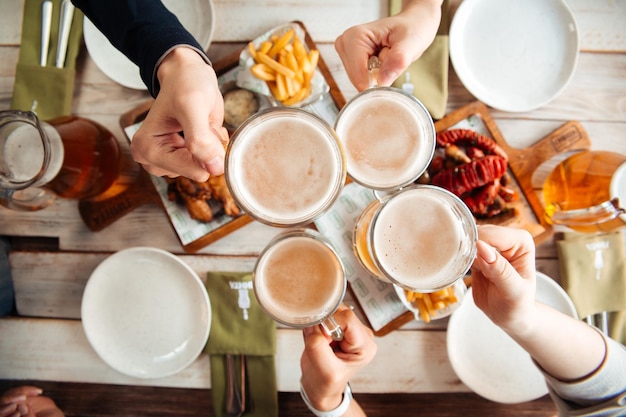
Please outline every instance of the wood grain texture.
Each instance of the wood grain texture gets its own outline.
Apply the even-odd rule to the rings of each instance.
[[[71,383],[36,380],[16,381],[0,380],[0,391],[18,386],[23,383],[33,384],[42,387],[45,394],[56,400],[59,407],[63,409],[67,417],[140,417],[157,416],[161,417],[214,416],[211,390],[201,389],[183,389],[152,387],[143,387],[89,383]],[[412,416],[425,415],[432,417],[454,417],[462,415],[466,417],[483,417],[487,416],[510,417],[551,417],[555,415],[556,409],[548,396],[530,402],[519,404],[500,404],[491,402],[471,393],[421,394],[367,394],[355,393],[354,397],[367,412],[368,417]],[[308,417],[312,415],[301,400],[299,393],[278,392],[279,417]]]
[[[211,370],[208,356],[202,353],[191,365],[174,375],[156,379],[139,379],[119,373],[100,359],[87,340],[80,321],[63,319],[10,317],[0,319],[0,379],[14,380],[35,379],[55,381],[183,388],[211,388]],[[408,331],[401,330],[377,339],[378,353],[374,360],[350,381],[355,392],[370,393],[400,392],[409,393],[422,393],[469,392],[468,388],[456,377],[447,356],[445,331]],[[300,367],[300,358],[303,347],[302,332],[296,329],[278,328],[277,333],[276,370],[278,391],[299,391]]]
[[[103,258],[118,250],[134,246],[154,246],[178,254],[201,275],[209,270],[250,270],[259,252],[279,230],[253,222],[191,255],[186,255],[158,204],[147,203],[100,232],[91,232],[80,219],[78,203],[61,199],[52,206],[37,213],[13,212],[0,207],[0,235],[9,237],[16,249],[11,255],[19,311],[29,317],[0,319],[0,391],[29,381],[43,387],[70,416],[157,416],[212,415],[209,362],[205,355],[180,374],[163,381],[130,380],[106,366],[89,347],[79,322],[82,291],[90,273]],[[626,154],[626,53],[626,1],[604,0],[566,0],[576,18],[581,38],[579,63],[571,83],[555,100],[535,111],[520,114],[489,110],[504,139],[514,148],[526,149],[569,120],[579,121],[589,135],[592,149],[611,150]],[[555,409],[549,397],[517,405],[497,404],[470,393],[452,372],[445,348],[445,326],[431,331],[409,327],[377,339],[380,344],[378,358],[352,381],[356,396],[370,416],[412,416],[418,414],[433,416],[555,416]],[[345,28],[386,14],[386,0],[306,1],[213,0],[218,18],[214,40],[207,54],[215,61],[231,54],[259,33],[281,23],[298,19],[304,22],[345,99],[356,95],[332,42]],[[147,92],[125,88],[109,79],[82,48],[78,57],[73,112],[101,123],[119,139],[126,156],[130,152],[120,125],[120,116],[150,99]],[[278,346],[279,407],[281,416],[310,416],[296,391],[302,339],[299,331],[279,327]],[[23,0],[2,0],[0,19],[0,110],[9,109],[20,43]],[[475,101],[450,66],[447,114]],[[537,269],[559,281],[559,268],[554,244],[550,239],[537,247]],[[538,168],[531,185],[539,191],[548,166]],[[131,163],[125,168],[129,179],[138,167]],[[452,0],[452,14],[462,0]]]

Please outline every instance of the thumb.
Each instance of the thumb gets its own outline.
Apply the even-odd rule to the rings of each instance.
[[[385,54],[381,65],[379,77],[379,84],[385,86],[389,86],[404,72],[411,63],[410,58],[397,47],[390,49],[387,54]]]
[[[200,129],[194,129],[184,130],[186,146],[196,161],[212,175],[221,175],[224,170],[224,160],[225,152],[223,142],[224,141],[221,129],[217,129],[213,126],[203,126],[203,124],[199,124]]]
[[[505,281],[515,278],[518,274],[509,261],[500,254],[494,247],[483,241],[479,240],[476,242],[477,256],[473,264],[473,268],[478,271],[481,275],[497,287],[501,287]]]

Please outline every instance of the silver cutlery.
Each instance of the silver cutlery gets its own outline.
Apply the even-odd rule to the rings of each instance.
[[[74,12],[74,7],[70,0],[63,0],[61,6],[59,29],[55,66],[59,69],[64,67],[68,45],[68,41],[73,18]]]
[[[52,14],[53,4],[51,0],[46,0],[42,2],[42,11],[41,34],[40,63],[42,67],[47,65],[47,57],[49,48]]]

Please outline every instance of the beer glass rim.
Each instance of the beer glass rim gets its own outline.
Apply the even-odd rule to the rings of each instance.
[[[381,87],[371,87],[360,92],[346,103],[339,112],[333,126],[335,132],[339,132],[339,127],[344,115],[357,103],[371,98],[372,95],[379,94],[392,97],[400,97],[415,105],[411,109],[418,118],[423,122],[422,129],[427,140],[428,152],[428,162],[421,167],[412,178],[397,184],[386,186],[378,186],[366,180],[358,178],[351,173],[350,167],[346,164],[347,175],[355,182],[367,188],[383,191],[397,190],[401,188],[409,185],[419,178],[426,170],[434,155],[436,147],[436,131],[432,117],[422,102],[414,96],[398,88],[389,86],[383,86]],[[343,145],[343,138],[339,137],[339,138]]]
[[[261,252],[255,263],[252,274],[253,278],[253,290],[258,303],[265,312],[276,321],[285,325],[296,328],[303,328],[322,323],[324,320],[333,315],[343,301],[347,290],[347,278],[345,269],[338,253],[329,240],[317,231],[307,228],[297,228],[280,233],[274,237],[265,247]],[[341,293],[331,307],[311,321],[305,321],[300,317],[293,321],[289,321],[277,315],[267,306],[259,295],[256,283],[258,275],[258,270],[264,260],[265,255],[279,243],[285,240],[297,237],[301,237],[314,240],[324,245],[336,259],[341,271],[342,280],[343,284]]]
[[[308,225],[330,208],[340,195],[346,180],[346,165],[343,147],[332,126],[320,117],[304,109],[292,107],[271,107],[256,113],[245,121],[234,132],[227,145],[225,159],[225,178],[228,189],[235,202],[247,214],[259,222],[276,227],[300,227]],[[316,208],[309,213],[300,217],[280,218],[271,215],[267,215],[254,208],[239,191],[241,187],[237,183],[235,172],[235,163],[234,158],[243,138],[245,139],[247,131],[259,123],[275,117],[288,117],[305,118],[316,125],[324,135],[326,140],[331,146],[335,158],[334,162],[337,166],[337,174],[333,180],[331,191],[322,203],[318,204]]]
[[[379,270],[383,276],[396,285],[408,290],[420,292],[433,292],[446,288],[465,276],[469,270],[472,264],[476,254],[476,243],[478,239],[478,229],[473,215],[465,203],[457,196],[451,192],[441,187],[428,184],[415,184],[388,195],[382,198],[372,217],[367,235],[367,245],[371,252],[372,261]],[[455,276],[435,287],[421,288],[413,287],[394,277],[392,273],[386,269],[379,260],[375,245],[373,245],[374,239],[375,226],[378,218],[388,205],[388,203],[396,197],[408,192],[418,191],[425,190],[441,198],[448,202],[452,203],[451,207],[456,216],[463,222],[463,227],[462,234],[469,235],[470,253],[467,254],[465,262],[459,267],[458,272]]]
[[[36,114],[32,111],[10,110],[0,111],[0,127],[19,122],[26,123],[36,129],[41,139],[43,153],[43,157],[41,167],[37,173],[31,178],[22,181],[5,178],[4,175],[0,176],[0,187],[4,187],[16,191],[28,188],[37,182],[45,173],[50,163],[51,155],[50,149],[51,147],[50,140],[45,132],[42,128],[39,120]]]

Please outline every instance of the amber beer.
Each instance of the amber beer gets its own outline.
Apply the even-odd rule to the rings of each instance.
[[[4,111],[0,113],[0,144],[2,164],[5,168],[0,176],[1,204],[9,208],[24,210],[37,210],[49,206],[56,196],[73,199],[88,199],[96,196],[109,189],[119,175],[121,158],[117,139],[105,128],[90,120],[72,116],[65,116],[46,122],[39,121],[34,112]]]
[[[575,230],[584,232],[609,231],[626,225],[623,210],[626,206],[626,156],[617,153],[605,151],[585,151],[573,155],[562,161],[556,166],[547,178],[544,184],[543,190],[546,218],[548,222],[567,226]]]
[[[432,292],[449,286],[465,275],[474,259],[477,236],[477,228],[472,214],[460,199],[443,188],[426,185],[419,185],[406,188],[381,200],[376,200],[368,206],[356,221],[353,238],[353,246],[355,254],[363,267],[376,277],[392,282],[406,289],[421,292]]]
[[[120,152],[118,140],[104,127],[93,121],[73,116],[64,116],[46,122],[54,131],[46,128],[46,123],[43,123],[45,130],[52,135],[58,135],[63,143],[64,153],[63,160],[59,172],[47,187],[61,197],[73,199],[86,199],[99,195],[108,189],[118,177],[120,172]]]
[[[225,174],[228,187],[236,203],[253,218],[266,224],[279,227],[300,226],[310,223],[332,205],[343,188],[346,176],[343,149],[332,127],[315,115],[298,108],[272,108],[256,114],[247,120],[233,135],[227,148]]]
[[[347,283],[341,261],[329,242],[318,233],[309,229],[296,229],[279,235],[264,249],[255,265],[253,279],[255,295],[261,307],[278,322],[295,327],[304,327],[321,324],[333,338],[341,338],[341,329],[334,320],[332,316],[342,301],[345,294]]]
[[[342,108],[335,123],[335,130],[343,144],[346,156],[348,175],[356,182],[368,188],[379,190],[392,190],[412,183],[425,171],[433,156],[435,148],[435,131],[432,119],[423,105],[414,97],[394,88],[380,87],[366,90],[355,97]]]

